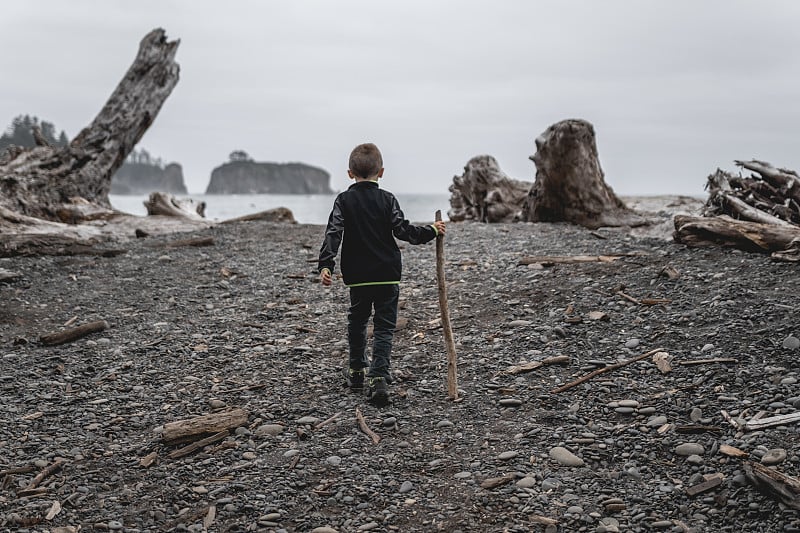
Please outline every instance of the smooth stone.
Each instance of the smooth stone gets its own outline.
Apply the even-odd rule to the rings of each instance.
[[[527,320],[515,320],[511,322],[510,321],[509,326],[516,327],[520,327],[529,326],[533,323],[532,322]]]
[[[395,417],[388,417],[382,421],[382,425],[385,427],[391,427],[395,426],[397,422],[397,418]]]
[[[687,462],[694,465],[700,465],[704,464],[704,460],[700,455],[692,454],[694,455],[689,455],[687,458]]]
[[[312,425],[317,423],[321,420],[319,418],[311,416],[305,416],[295,421],[299,424],[304,425]]]
[[[399,493],[401,494],[405,494],[412,491],[414,487],[413,483],[409,481],[404,481],[401,485],[399,489]]]
[[[696,407],[691,410],[691,411],[689,415],[690,420],[693,422],[698,422],[702,417],[702,410]]]
[[[677,446],[674,450],[676,454],[681,456],[700,455],[704,454],[705,450],[703,446],[699,444],[695,443],[684,443]]]
[[[630,349],[635,348],[639,346],[641,341],[637,338],[632,338],[625,342],[625,347]]]
[[[323,526],[322,527],[318,527],[311,530],[311,533],[338,533],[338,530],[335,529],[331,527]]]
[[[787,450],[780,448],[771,449],[766,452],[761,459],[761,463],[767,465],[773,465],[778,464],[784,461],[787,457]]]
[[[561,488],[562,484],[558,479],[552,478],[547,478],[542,481],[541,485],[541,489],[545,491],[554,490]]]
[[[253,452],[247,451],[249,452],[245,452],[242,454],[242,458],[246,460],[252,460],[256,459],[257,455]]]
[[[470,478],[473,476],[472,472],[466,471],[462,471],[457,473],[453,476],[457,479],[465,479]]]
[[[213,409],[218,409],[226,407],[227,403],[223,401],[218,399],[211,399],[209,402],[209,406]]]
[[[630,415],[635,413],[636,409],[632,407],[617,407],[615,410],[616,413],[626,415]]]
[[[518,407],[522,405],[522,400],[515,398],[504,398],[499,400],[499,404],[504,407]]]
[[[503,460],[503,461],[512,459],[518,456],[518,452],[516,451],[506,451],[498,455],[498,459]]]
[[[516,486],[523,488],[532,488],[536,486],[537,482],[535,478],[531,476],[526,476],[516,482]]]
[[[337,466],[341,465],[342,461],[342,458],[334,455],[327,458],[326,461],[327,464],[333,466]]]
[[[711,351],[715,348],[714,344],[708,343],[701,348],[701,352],[704,353],[710,352]]]
[[[454,426],[453,422],[452,422],[448,420],[442,420],[436,424],[437,429],[438,428],[445,428],[452,427]]]
[[[551,449],[549,453],[550,458],[555,461],[564,466],[579,467],[585,464],[583,460],[565,448],[557,446]]]
[[[646,422],[646,426],[651,427],[660,427],[668,422],[668,417],[661,415],[655,416],[651,418]]]
[[[635,400],[622,400],[618,402],[619,407],[639,408],[639,402]]]
[[[278,435],[284,431],[284,426],[277,424],[267,424],[260,426],[254,431],[257,436],[274,436]]]
[[[783,348],[788,349],[796,350],[796,349],[800,348],[800,339],[790,334],[782,343]]]

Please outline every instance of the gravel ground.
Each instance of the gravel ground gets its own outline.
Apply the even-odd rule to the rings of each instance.
[[[744,460],[770,463],[787,475],[800,476],[800,426],[792,424],[742,432],[723,418],[722,410],[741,420],[795,412],[800,406],[798,363],[800,267],[733,250],[687,248],[662,239],[633,237],[621,231],[592,231],[561,224],[449,224],[446,245],[449,300],[459,360],[460,402],[451,402],[446,395],[446,356],[439,319],[433,245],[405,246],[400,329],[395,338],[393,404],[379,410],[342,386],[347,292],[340,282],[326,290],[317,283],[314,260],[324,230],[319,226],[250,222],[207,229],[193,236],[214,236],[214,246],[168,248],[163,244],[186,235],[143,239],[119,245],[129,251],[117,256],[34,257],[0,260],[0,268],[21,273],[23,278],[0,285],[0,530],[5,531],[348,531],[588,531],[800,531],[799,514],[758,489],[744,476]],[[228,437],[184,458],[172,459],[160,436],[166,423],[233,408],[247,409],[249,420]],[[661,373],[650,357],[606,372],[558,394],[552,390],[594,370],[658,349],[672,357],[672,372]],[[109,329],[60,346],[43,347],[38,336],[96,320],[108,321]],[[525,255],[622,255],[611,262],[517,265]],[[513,375],[509,366],[566,355],[569,361]],[[32,496],[20,496],[39,472],[59,459],[62,468],[43,479]],[[375,445],[356,423],[357,407],[381,441]],[[692,487],[722,475],[721,484],[693,496]],[[747,452],[748,458],[729,457],[723,444]],[[715,358],[732,359],[688,366],[684,363]]]

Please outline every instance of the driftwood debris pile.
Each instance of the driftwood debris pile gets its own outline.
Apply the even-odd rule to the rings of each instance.
[[[755,173],[748,177],[738,176],[720,169],[708,177],[707,186],[709,194],[702,217],[675,216],[675,240],[691,246],[727,246],[755,252],[770,253],[774,259],[789,261],[800,261],[800,177],[795,171],[777,168],[766,162],[753,160],[734,162],[739,166]]]

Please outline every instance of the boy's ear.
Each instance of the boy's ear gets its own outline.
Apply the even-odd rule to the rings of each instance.
[[[350,179],[356,179],[356,175],[350,170],[349,171],[349,168],[347,172]]]
[[[383,166],[377,174],[378,179],[379,178],[383,176],[384,172],[384,169]]]

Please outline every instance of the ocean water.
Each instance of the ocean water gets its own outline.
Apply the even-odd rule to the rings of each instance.
[[[285,207],[291,210],[299,223],[310,224],[326,224],[336,195],[317,194],[313,195],[273,195],[263,194],[241,195],[222,195],[188,194],[178,198],[189,198],[206,203],[206,217],[210,220],[224,220],[279,207]],[[441,210],[443,219],[447,220],[447,211],[449,207],[449,194],[395,194],[407,219],[413,222],[433,222],[436,210]],[[110,195],[110,200],[113,207],[121,211],[136,215],[146,215],[144,204],[149,195]]]

